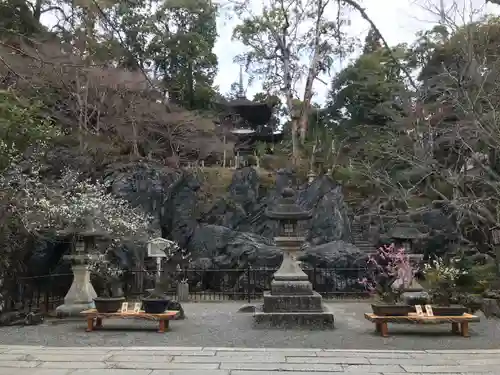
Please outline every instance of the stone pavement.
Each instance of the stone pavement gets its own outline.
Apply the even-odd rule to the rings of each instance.
[[[355,303],[342,301],[326,304],[335,316],[335,330],[315,329],[272,329],[255,327],[253,316],[236,312],[242,306],[243,302],[219,303],[187,303],[183,304],[187,319],[170,323],[169,331],[165,334],[156,334],[158,323],[153,321],[114,319],[104,320],[104,329],[90,333],[85,332],[86,323],[83,318],[77,321],[49,320],[40,325],[20,327],[16,326],[0,327],[0,345],[30,345],[63,347],[135,347],[140,346],[155,347],[174,346],[207,347],[294,348],[311,348],[385,350],[429,350],[452,349],[457,350],[500,349],[500,320],[489,320],[481,316],[481,322],[470,325],[470,338],[462,338],[450,333],[450,325],[389,325],[390,338],[383,338],[375,333],[374,325],[364,318],[364,313],[372,311],[368,302]]]
[[[0,375],[306,375],[404,375],[470,375],[474,374],[488,375],[499,374],[500,350],[433,350],[423,351],[308,349],[219,348],[185,347],[66,347],[12,346],[2,345],[0,349]]]

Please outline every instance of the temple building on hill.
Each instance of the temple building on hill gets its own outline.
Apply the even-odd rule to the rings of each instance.
[[[273,113],[273,109],[269,104],[250,101],[246,98],[243,88],[243,73],[240,66],[239,88],[239,92],[234,100],[221,100],[217,104],[222,111],[218,125],[223,133],[224,141],[233,140],[235,143],[234,149],[235,161],[234,166],[238,168],[242,166],[248,165],[249,156],[254,155],[256,151],[256,145],[260,142],[268,144],[271,150],[273,145],[280,142],[283,138],[283,133],[275,131],[269,124]]]

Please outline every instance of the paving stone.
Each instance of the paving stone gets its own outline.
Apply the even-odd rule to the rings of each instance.
[[[412,354],[412,357],[416,359],[430,360],[439,359],[443,359],[461,360],[469,358],[480,359],[490,359],[499,358],[499,354],[487,353],[468,354],[464,353],[442,353],[440,354],[435,353],[431,354]]]
[[[5,353],[11,355],[27,355],[29,354],[36,355],[40,354],[45,355],[87,355],[91,356],[96,355],[102,355],[109,354],[109,351],[104,349],[103,350],[99,349],[91,349],[81,348],[78,350],[68,350],[65,348],[60,348],[57,350],[37,349],[32,350],[26,349],[13,349]]]
[[[4,348],[11,349],[13,348],[18,349],[31,349],[44,348],[44,346],[36,345],[2,345],[0,348]]]
[[[100,362],[88,361],[86,362],[42,362],[38,368],[62,369],[100,369],[107,368],[106,362]]]
[[[167,351],[151,350],[149,351],[110,351],[106,354],[112,355],[141,356],[175,356],[173,355],[180,356],[215,356],[217,352],[213,351],[191,351],[187,350],[181,351],[177,350],[171,351]]]
[[[500,354],[500,349],[482,349],[478,350],[470,349],[466,349],[456,350],[451,349],[447,350],[427,350],[424,352],[428,353],[449,354],[455,353],[462,354]]]
[[[488,365],[495,366],[493,365],[499,366],[500,364],[500,359],[498,354],[496,358],[476,358],[476,356],[470,356],[470,358],[457,360],[458,364],[460,365],[473,366],[477,365],[481,365],[485,366]]]
[[[361,373],[366,372],[367,374],[372,373],[397,373],[404,372],[403,370],[409,371],[404,369],[399,365],[348,365],[343,367],[346,373],[356,372]]]
[[[233,370],[232,372],[231,370],[231,375],[310,375],[310,372],[306,371],[257,371],[237,370]],[[314,375],[332,375],[332,372],[314,372]],[[343,373],[339,372],[339,375]]]
[[[26,356],[22,354],[0,354],[0,366],[2,361],[13,361],[22,359]]]
[[[10,368],[4,368],[0,367],[0,374],[3,375],[68,375],[74,370],[70,369],[46,369],[36,368],[28,369],[24,368],[20,369]]]
[[[102,361],[110,357],[108,354],[91,355],[83,354],[75,355],[77,354],[68,354],[63,351],[59,354],[29,354],[25,357],[30,360],[34,360],[50,362],[80,362],[93,361],[95,362]]]
[[[409,358],[407,359],[413,358],[413,354],[408,353],[390,352],[364,352],[352,351],[348,352],[342,351],[322,351],[316,353],[318,357],[347,357],[345,356],[354,357],[379,358]],[[422,352],[421,355],[428,355]]]
[[[140,347],[135,346],[129,347],[131,346],[128,347],[122,347],[120,348],[124,350],[129,351],[153,351],[151,350],[158,351],[203,351],[204,347],[174,346],[138,346]],[[117,350],[121,349],[119,348],[117,348],[115,349]],[[113,347],[112,350],[114,350]]]
[[[219,368],[219,363],[183,363],[161,362],[153,362],[149,363],[145,362],[106,362],[108,367],[108,368],[125,369],[149,369],[154,370],[158,369],[175,370],[213,370]]]
[[[422,353],[424,354],[428,351],[422,350],[383,350],[363,349],[324,349],[321,351],[328,352],[353,353],[405,353],[409,354],[416,353]]]
[[[106,361],[115,362],[171,362],[173,357],[166,355],[160,355],[156,356],[147,354],[146,353],[143,355],[114,355],[108,358]],[[185,358],[190,358],[189,356]]]
[[[412,373],[412,372],[419,373],[428,374],[443,373],[453,373],[459,374],[464,373],[468,374],[470,373],[493,372],[495,369],[495,365],[489,366],[461,366],[463,365],[455,366],[428,366],[422,365],[418,366],[406,365],[404,363],[400,365],[406,371]]]
[[[316,357],[321,351],[309,351],[311,352],[305,351],[306,352],[298,351],[294,351],[287,349],[277,351],[240,351],[236,352],[230,351],[219,351],[215,352],[215,356],[224,358],[238,356],[238,357],[243,356],[277,356],[275,355],[295,357],[293,356],[302,357]]]
[[[149,375],[201,375],[199,370],[153,370],[151,374]],[[202,375],[229,375],[231,371],[227,370],[206,370],[208,371],[203,371]]]
[[[342,365],[330,364],[303,364],[281,363],[257,363],[259,362],[244,363],[238,362],[234,363],[226,362],[222,362],[219,369],[231,370],[238,370],[261,371],[290,371],[335,372],[339,372],[343,371]],[[233,371],[230,373],[232,374],[235,372]]]
[[[131,369],[130,370],[124,369],[83,369],[79,370],[69,373],[72,375],[149,375],[151,372],[151,370]]]
[[[245,352],[249,351],[256,352],[280,352],[284,350],[291,352],[315,352],[322,351],[322,349],[302,348],[243,348],[221,347],[215,348],[209,347],[205,347],[204,350],[226,351],[235,352]]]
[[[217,357],[219,356],[211,357],[203,356],[199,357],[193,356],[174,356],[172,363],[173,362],[205,363],[236,362],[262,362],[266,363],[275,362],[285,362],[287,358],[283,355],[272,354],[266,355],[257,355],[241,356],[235,353],[232,357]]]
[[[421,365],[425,362],[425,365],[455,365],[455,366],[459,364],[458,360],[444,358],[440,358],[436,357],[431,359],[426,358],[424,359],[415,359],[381,358],[369,358],[369,363],[376,365],[389,365],[393,364],[397,365],[401,364],[410,365]]]
[[[370,364],[369,359],[362,357],[303,357],[287,357],[286,360],[287,363],[301,363],[334,364],[346,364],[344,365],[353,364],[363,364],[367,365]]]
[[[3,361],[1,362],[0,363],[0,368],[32,368],[37,366],[42,362],[34,361]],[[1,371],[0,374],[2,374]]]

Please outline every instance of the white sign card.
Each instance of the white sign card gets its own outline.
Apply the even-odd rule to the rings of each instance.
[[[128,310],[128,302],[124,302],[123,304],[122,302],[121,311],[122,313],[126,313]]]
[[[162,258],[166,257],[166,255],[164,251],[167,247],[168,246],[173,246],[175,243],[172,241],[164,239],[164,238],[159,237],[153,239],[148,242],[148,256],[151,257]]]
[[[416,314],[419,316],[423,316],[424,314],[423,310],[421,305],[415,305]]]
[[[134,305],[134,313],[139,313],[141,310],[141,304],[142,306],[141,302],[136,302]]]
[[[428,316],[434,316],[433,313],[432,306],[430,305],[425,305],[426,312]]]

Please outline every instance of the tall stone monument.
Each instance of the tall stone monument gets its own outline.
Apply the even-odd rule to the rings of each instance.
[[[264,292],[264,303],[261,310],[254,311],[254,318],[257,323],[267,322],[277,326],[285,325],[313,325],[334,327],[334,316],[322,302],[322,296],[313,290],[312,285],[307,276],[296,261],[296,255],[304,241],[304,237],[299,234],[298,222],[312,218],[311,211],[306,211],[297,205],[295,192],[287,187],[282,193],[282,197],[274,209],[265,211],[268,218],[279,221],[279,233],[275,240],[276,245],[283,250],[283,260],[281,265],[274,275],[271,285],[271,291]]]

